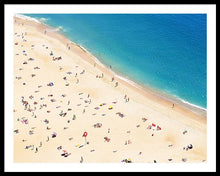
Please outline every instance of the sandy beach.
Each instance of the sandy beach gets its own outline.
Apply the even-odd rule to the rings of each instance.
[[[92,55],[75,43],[72,43],[66,38],[52,29],[37,22],[14,17],[14,110],[14,162],[19,163],[60,163],[64,162],[81,163],[180,163],[195,163],[207,162],[207,135],[206,112],[186,105],[176,100],[167,99],[148,89],[133,85],[117,76],[114,72],[100,64]]]

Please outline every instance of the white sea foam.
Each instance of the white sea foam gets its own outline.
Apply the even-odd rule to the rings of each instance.
[[[91,53],[85,48],[81,45],[75,43],[71,41],[73,43],[78,46],[84,51],[92,56],[96,63],[103,67],[104,68],[106,68],[106,66],[102,63],[98,60],[100,59],[98,59]]]
[[[39,21],[44,22],[48,20],[45,18],[40,18]]]
[[[187,104],[191,106],[202,110],[207,111],[207,109],[194,104],[190,103],[189,102],[182,99],[178,99],[185,104]]]
[[[64,28],[61,26],[56,27],[58,28],[53,28],[47,29],[47,31],[56,32],[60,31]]]
[[[166,99],[170,101],[172,101],[172,99],[176,99],[177,100],[184,104],[190,106],[188,107],[193,107],[189,109],[193,110],[192,109],[192,108],[199,109],[207,112],[207,109],[194,104],[190,103],[189,102],[182,99],[176,96],[173,96],[173,98],[172,97],[171,95],[167,95],[164,93],[157,93],[152,90],[153,91],[150,91],[151,94],[155,94],[156,96],[160,96],[164,99]],[[134,86],[139,89],[143,90],[144,88],[138,84],[122,76],[120,76],[116,74],[115,77],[116,77]],[[150,90],[152,89],[148,88],[146,89]]]
[[[34,18],[20,14],[16,14],[13,16],[26,20],[33,21],[38,23],[42,23],[40,21]]]
[[[50,20],[47,18],[42,18],[38,19],[34,18],[21,14],[15,14],[14,16],[25,20],[34,21],[34,22],[48,26],[46,23],[46,21]],[[58,27],[59,29],[63,27],[61,26]],[[55,31],[57,31],[56,29]]]
[[[124,77],[117,74],[115,74],[115,78],[116,77],[134,86],[138,88],[141,88],[137,85],[138,84]]]

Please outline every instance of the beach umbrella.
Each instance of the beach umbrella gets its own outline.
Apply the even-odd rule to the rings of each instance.
[[[85,145],[87,142],[86,143],[86,138],[88,134],[86,131],[84,132],[82,137],[85,137]]]
[[[88,133],[86,132],[84,132],[83,135],[83,137],[87,137]]]

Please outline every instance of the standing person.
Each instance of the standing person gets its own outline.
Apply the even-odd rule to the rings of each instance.
[[[175,105],[173,103],[172,108],[173,109]]]
[[[83,157],[81,156],[80,164],[81,163],[83,162]]]
[[[47,136],[47,143],[49,140],[49,136]]]
[[[36,150],[35,153],[39,152],[38,151],[38,148],[36,146]]]

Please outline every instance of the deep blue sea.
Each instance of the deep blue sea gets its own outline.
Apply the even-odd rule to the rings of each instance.
[[[141,85],[149,87],[166,94],[203,108],[207,109],[207,48],[206,44],[207,38],[207,27],[206,29],[207,18],[206,14],[22,14],[36,19],[48,25],[56,28],[61,26],[61,32],[72,41],[84,47],[104,64],[109,67],[111,64],[112,70]]]

